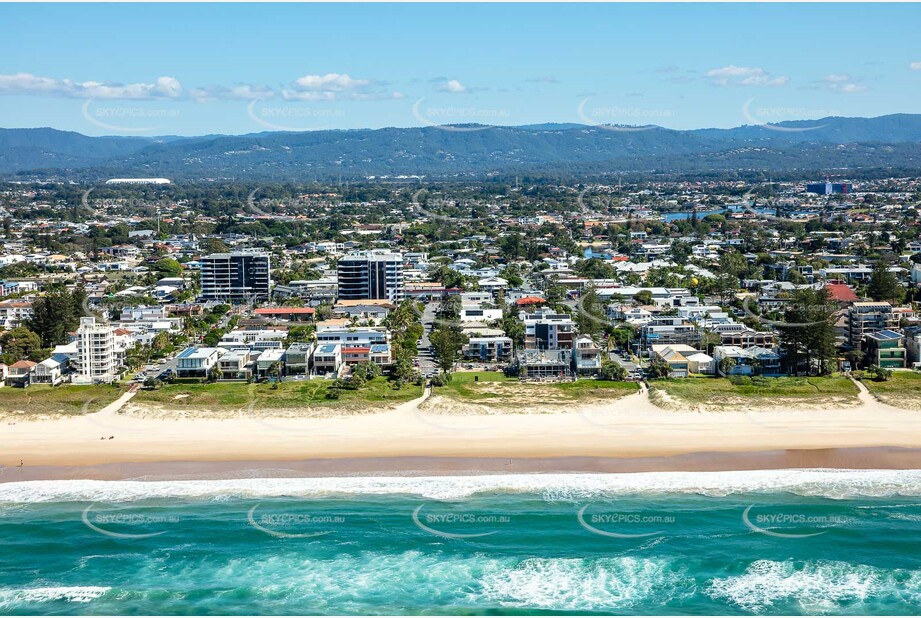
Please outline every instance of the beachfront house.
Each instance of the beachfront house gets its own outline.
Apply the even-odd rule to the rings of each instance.
[[[218,364],[222,380],[248,380],[252,374],[252,365],[251,354],[248,349],[229,350],[219,357]]]
[[[669,369],[668,377],[673,378],[681,378],[688,377],[690,370],[690,363],[688,356],[694,354],[698,351],[690,346],[682,344],[656,344],[651,346],[651,352],[655,361],[662,362],[668,365]]]
[[[6,381],[7,385],[23,388],[29,386],[31,374],[33,368],[38,364],[33,361],[27,360],[20,360],[9,366]]]
[[[201,348],[189,347],[180,353],[177,359],[176,373],[179,378],[191,378],[195,377],[206,378],[212,367],[216,365],[221,354],[225,352],[222,348],[200,347]]]
[[[63,355],[55,355],[40,362],[33,368],[30,380],[32,384],[47,384],[52,386],[56,386],[64,381],[69,359]]]
[[[313,372],[318,375],[337,375],[342,365],[342,346],[337,343],[325,343],[317,346],[313,354]]]
[[[290,345],[285,352],[285,375],[305,375],[310,372],[311,364],[311,360],[315,346],[312,341],[307,343],[295,343]]]
[[[864,346],[868,364],[889,369],[901,369],[906,367],[906,349],[904,345],[904,337],[901,333],[890,330],[883,330],[872,333],[864,334]]]
[[[601,371],[602,355],[602,349],[590,338],[585,336],[581,336],[574,341],[572,357],[574,370],[579,375],[596,375]]]

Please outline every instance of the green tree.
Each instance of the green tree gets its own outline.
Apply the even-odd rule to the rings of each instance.
[[[65,288],[57,287],[49,290],[33,302],[33,315],[23,323],[25,327],[39,335],[43,347],[50,348],[66,342],[68,333],[76,329],[79,323],[80,311],[75,307],[78,299]]]
[[[652,379],[662,379],[668,377],[670,370],[668,363],[663,360],[653,360],[646,368],[646,372]]]
[[[794,292],[784,318],[786,324],[779,327],[781,344],[784,354],[784,359],[794,374],[799,375],[803,372],[824,375],[829,374],[836,358],[835,315],[837,306],[831,302],[831,292],[826,288],[816,289],[806,288]]]
[[[463,333],[460,329],[448,326],[434,330],[429,337],[437,365],[443,373],[447,373],[451,371],[463,347],[468,342],[469,337]]]
[[[605,307],[599,298],[594,288],[590,286],[581,297],[580,305],[575,317],[577,326],[581,333],[595,340],[603,330],[606,323],[605,314]]]
[[[42,360],[42,341],[39,335],[24,326],[20,326],[0,334],[0,346],[2,346],[2,362],[8,365],[24,359],[36,361]]]
[[[740,276],[745,272],[747,265],[745,258],[739,253],[735,251],[729,251],[724,253],[720,256],[718,269],[717,282],[721,304],[725,305],[728,298],[729,298],[739,290]]]
[[[500,326],[508,337],[512,339],[514,345],[520,347],[524,345],[526,332],[525,326],[523,322],[518,316],[515,310],[512,307],[508,306],[503,309],[503,315]]]
[[[878,260],[874,265],[868,285],[867,290],[867,295],[874,300],[879,301],[887,301],[895,305],[901,304],[905,300],[906,290],[895,274],[889,271],[889,263],[884,260]]]
[[[602,359],[601,370],[601,375],[604,379],[614,381],[623,381],[627,375],[626,369],[618,363],[615,362],[606,357]]]
[[[165,257],[157,261],[154,266],[154,270],[158,277],[181,277],[183,270],[183,265],[173,258]]]

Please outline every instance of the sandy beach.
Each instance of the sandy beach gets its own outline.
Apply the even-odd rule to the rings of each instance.
[[[882,404],[861,389],[859,405],[847,408],[714,412],[666,410],[651,403],[646,391],[606,402],[587,403],[565,412],[514,414],[446,414],[424,396],[386,411],[304,418],[273,416],[272,411],[245,409],[227,418],[182,418],[150,414],[128,404],[128,395],[93,414],[38,421],[4,420],[0,428],[0,451],[4,468],[0,481],[24,479],[25,469],[43,469],[42,478],[67,476],[121,478],[146,473],[195,474],[197,470],[227,471],[228,467],[273,468],[298,469],[298,462],[315,462],[306,468],[321,470],[389,471],[460,469],[501,471],[516,461],[520,470],[581,470],[706,469],[721,461],[717,468],[789,467],[790,462],[829,467],[921,467],[921,451],[899,449],[921,449],[921,415]]]

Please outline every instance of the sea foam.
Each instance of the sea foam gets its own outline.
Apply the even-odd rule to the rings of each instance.
[[[309,497],[400,494],[440,500],[454,500],[487,493],[515,493],[539,495],[548,500],[579,500],[627,495],[694,494],[714,497],[743,494],[780,493],[836,499],[868,497],[921,496],[921,470],[873,470],[790,469],[722,472],[668,472],[593,474],[511,474],[456,476],[392,477],[256,478],[211,480],[133,481],[60,480],[0,483],[0,503],[13,504],[48,502],[127,502],[152,498],[166,498],[194,500],[287,497]]]
[[[60,601],[78,603],[87,603],[103,595],[111,589],[109,587],[91,586],[59,586],[57,587],[43,587],[16,589],[0,589],[0,608],[33,603],[41,603],[55,601]]]
[[[873,566],[831,561],[802,562],[759,560],[749,565],[744,574],[714,579],[706,591],[707,595],[716,600],[724,600],[744,610],[759,613],[769,610],[797,613],[816,614],[840,613],[847,608],[858,610],[870,600],[908,603],[911,607],[917,603],[921,594],[921,572],[915,571],[882,569]]]

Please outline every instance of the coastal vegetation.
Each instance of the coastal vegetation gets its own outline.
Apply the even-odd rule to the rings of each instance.
[[[516,377],[509,377],[500,372],[456,372],[445,384],[434,389],[433,394],[459,403],[485,404],[491,407],[514,410],[539,412],[541,406],[564,405],[603,399],[612,400],[636,393],[639,389],[638,383],[591,379],[561,382],[533,383],[522,382]]]
[[[834,375],[825,377],[735,377],[731,378],[693,377],[678,379],[657,380],[650,384],[650,396],[655,403],[675,408],[685,407],[694,408],[701,406],[714,409],[729,410],[738,405],[777,408],[786,405],[812,405],[823,408],[833,405],[857,405],[858,388],[846,376]]]
[[[886,380],[863,379],[862,382],[874,396],[882,402],[896,407],[913,410],[921,410],[921,373],[905,371],[896,371]]]
[[[95,412],[117,399],[124,391],[117,385],[64,385],[53,387],[46,385],[33,385],[27,388],[16,388],[10,387],[0,388],[0,415],[6,418],[29,417],[44,415],[77,415]]]
[[[359,408],[369,412],[376,411],[378,405],[397,404],[412,400],[422,395],[422,386],[407,383],[397,390],[393,382],[379,376],[364,381],[359,389],[341,388],[333,380],[294,380],[257,384],[248,384],[244,382],[220,382],[213,384],[168,384],[157,389],[140,391],[131,402],[137,405],[147,405],[183,411],[245,411],[251,403],[256,410],[292,410],[315,407],[334,407],[349,411]]]

